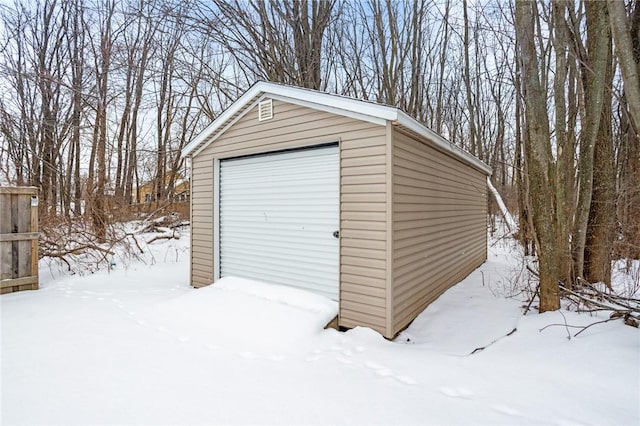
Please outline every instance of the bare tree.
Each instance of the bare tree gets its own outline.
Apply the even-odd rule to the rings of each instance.
[[[104,0],[98,7],[97,15],[99,31],[95,38],[91,36],[91,47],[94,59],[95,95],[93,133],[93,140],[90,159],[87,186],[89,204],[87,212],[92,222],[95,234],[99,242],[106,240],[106,229],[109,218],[106,199],[107,179],[107,149],[108,129],[107,118],[110,101],[109,80],[111,69],[112,52],[115,36],[114,26],[115,0]]]
[[[522,63],[522,73],[527,131],[524,148],[526,158],[531,202],[532,220],[535,232],[535,241],[539,262],[540,294],[540,311],[558,310],[560,305],[558,281],[559,261],[554,225],[555,221],[555,172],[552,166],[553,160],[551,149],[549,124],[546,110],[547,98],[541,80],[534,36],[537,18],[537,9],[534,1],[518,1],[516,5],[516,32],[520,59]]]
[[[199,17],[202,24],[208,31],[213,31],[218,42],[224,46],[244,70],[244,78],[248,84],[256,79],[292,84],[315,89],[322,89],[322,53],[327,28],[333,18],[335,0],[303,0],[297,1],[285,0],[269,2],[257,1],[247,2],[214,0],[212,9],[203,5]]]
[[[594,185],[593,180],[595,146],[599,135],[604,106],[606,102],[607,77],[610,61],[611,39],[606,2],[585,2],[587,38],[586,48],[582,46],[579,35],[574,33],[574,42],[578,47],[577,53],[581,62],[581,76],[584,93],[584,120],[580,143],[578,203],[576,209],[576,216],[572,238],[576,277],[584,277],[585,246],[587,241],[587,232]]]
[[[566,18],[568,5],[566,0],[555,0],[552,5],[552,14],[554,26],[553,39],[555,50],[555,70],[553,86],[553,91],[555,110],[555,137],[557,148],[556,174],[558,181],[555,193],[557,232],[557,243],[559,260],[559,274],[558,279],[568,287],[572,287],[573,277],[573,266],[571,253],[570,234],[574,204],[573,200],[575,192],[574,176],[575,172],[574,160],[575,154],[575,140],[568,125],[572,122],[568,119],[567,104],[567,97],[574,96],[575,85],[569,74],[569,30]]]
[[[620,66],[630,114],[632,118],[637,134],[640,134],[640,62],[638,58],[638,32],[640,24],[640,4],[636,1],[631,2],[632,8],[631,12],[627,15],[624,1],[612,0],[607,0],[607,10],[610,17],[611,27],[616,45],[616,54],[620,62]]]

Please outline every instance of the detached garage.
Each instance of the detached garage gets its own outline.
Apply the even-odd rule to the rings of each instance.
[[[206,286],[225,276],[236,276],[309,290],[339,301],[338,325],[345,327],[368,326],[391,338],[408,325],[426,306],[486,260],[487,178],[491,171],[483,162],[458,148],[396,108],[290,86],[261,82],[254,85],[183,150],[182,155],[191,158],[191,286]]]

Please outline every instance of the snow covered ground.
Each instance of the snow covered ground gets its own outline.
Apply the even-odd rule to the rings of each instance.
[[[424,311],[393,343],[362,327],[343,333],[321,327],[337,313],[337,303],[313,294],[237,279],[224,279],[217,285],[198,290],[188,287],[188,232],[181,239],[153,243],[142,261],[125,264],[116,260],[114,270],[68,277],[46,261],[41,263],[41,290],[1,296],[1,424],[493,424],[583,424],[640,425],[640,332],[618,321],[594,326],[569,341],[567,328],[550,324],[586,325],[604,318],[567,312],[522,315],[522,299],[503,297],[514,292],[514,280],[520,269],[516,247],[506,239],[492,246],[488,262]]]

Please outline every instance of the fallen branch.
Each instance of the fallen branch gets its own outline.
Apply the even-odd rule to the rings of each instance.
[[[98,251],[103,253],[106,255],[115,255],[111,250],[106,249],[94,244],[83,244],[85,245],[78,246],[71,248],[59,248],[55,251],[49,251],[45,250],[43,254],[49,257],[62,257],[67,255],[80,254],[84,252],[89,249]]]
[[[497,190],[493,185],[489,177],[487,177],[487,185],[496,202],[508,228],[510,233],[513,233],[517,228],[516,222],[511,214],[508,210],[501,196]]]
[[[180,234],[175,232],[175,229],[174,231],[171,235],[167,234],[159,235],[152,238],[151,240],[147,241],[147,244],[150,244],[158,240],[180,239]]]
[[[580,303],[591,309],[594,306],[603,310],[634,314],[640,314],[640,300],[635,298],[622,296],[608,293],[599,290],[592,284],[583,279],[576,280],[580,285],[578,289],[568,289],[562,282],[558,282],[559,289],[563,292],[566,299],[576,304],[578,310],[580,311]],[[537,277],[539,276],[538,272],[534,270],[531,266],[527,265],[527,270]],[[531,303],[530,300],[527,310]],[[572,300],[572,297],[578,300]]]
[[[587,329],[594,325],[606,323],[614,320],[618,319],[618,317],[614,317],[608,319],[592,323],[587,326],[583,327],[581,331],[578,332],[573,336],[576,337]]]
[[[501,340],[506,337],[513,335],[517,330],[517,328],[513,328],[510,332],[503,336],[502,336],[495,340],[485,346],[476,348],[469,354],[472,355],[481,351]]]
[[[587,306],[591,305],[607,310],[619,312],[640,314],[640,306],[633,306],[629,304],[620,302],[619,300],[630,300],[621,297],[617,300],[611,300],[606,293],[601,292],[591,287],[592,290],[596,291],[596,294],[586,294],[573,290],[567,288],[562,285],[559,285],[560,289],[570,295],[577,298]],[[605,302],[598,301],[588,296],[598,296],[604,298]]]
[[[618,312],[613,312],[611,317],[605,320],[597,321],[585,326],[581,326],[571,325],[566,323],[562,324],[557,323],[549,324],[539,330],[541,332],[545,330],[550,327],[559,326],[564,326],[568,332],[568,328],[579,328],[580,330],[572,336],[576,337],[587,329],[593,326],[606,323],[620,319],[625,319],[625,324],[634,326],[638,328],[637,321],[635,325],[633,324],[628,324],[629,315],[618,315]],[[632,318],[636,321],[638,319]]]
[[[144,251],[140,246],[137,240],[137,239],[133,233],[129,233],[125,235],[133,239],[133,240],[136,246],[140,252],[141,254],[145,252]]]

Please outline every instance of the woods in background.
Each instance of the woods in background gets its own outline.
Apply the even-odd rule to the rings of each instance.
[[[153,181],[155,200],[170,200],[175,183],[185,174],[179,150],[256,80],[286,83],[397,106],[459,146],[480,158],[493,168],[492,180],[519,214],[519,236],[529,253],[539,255],[542,310],[558,308],[559,283],[570,288],[581,280],[610,282],[612,256],[640,258],[640,155],[638,132],[640,124],[640,7],[637,0],[581,1],[462,1],[325,0],[221,1],[39,0],[0,4],[0,182],[39,187],[41,216],[87,217],[100,240],[106,238],[105,228],[116,208],[125,208],[140,197],[138,188]]]
[[[633,111],[639,79],[640,61],[640,8],[638,2],[608,1],[571,2],[564,0],[545,3],[522,1],[516,3],[516,42],[521,76],[519,98],[522,103],[517,119],[523,125],[522,144],[525,157],[520,182],[527,181],[525,202],[520,205],[521,221],[530,218],[539,259],[541,311],[558,309],[560,286],[570,289],[582,281],[611,283],[611,254],[638,259],[640,244],[637,225],[640,220],[639,199],[640,192],[638,142],[640,123]]]

